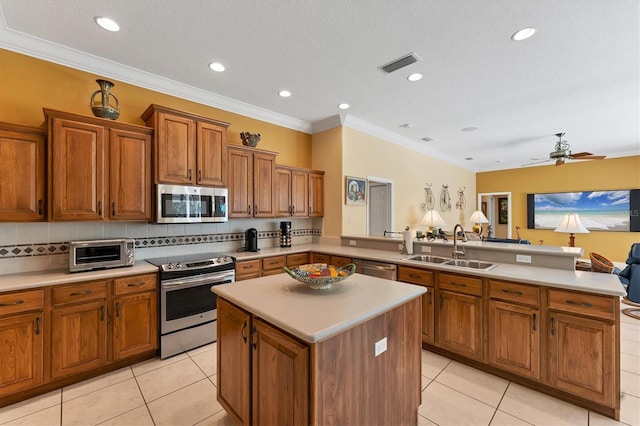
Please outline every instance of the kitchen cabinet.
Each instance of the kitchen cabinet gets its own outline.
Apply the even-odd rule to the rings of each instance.
[[[286,265],[286,257],[284,254],[279,256],[274,256],[262,259],[262,276],[275,275],[275,274],[284,273],[283,269]]]
[[[158,310],[157,276],[154,274],[114,279],[114,312],[113,335],[113,360],[118,360],[156,349],[158,345],[158,326],[157,322]]]
[[[435,324],[434,291],[433,272],[422,269],[414,268],[403,266],[399,266],[398,271],[398,281],[420,285],[427,288],[427,293],[421,296],[422,312],[422,343],[435,344]]]
[[[0,398],[10,394],[37,386],[43,383],[44,373],[44,344],[43,322],[44,294],[43,290],[32,290],[30,291],[20,291],[0,294],[0,346],[2,355],[0,359]]]
[[[46,216],[45,195],[46,191],[45,178],[45,139],[46,129],[14,125],[7,123],[0,123],[0,221],[14,221],[27,222],[44,220]]]
[[[616,406],[616,397],[619,393],[619,359],[615,355],[619,337],[614,318],[619,317],[619,303],[614,298],[560,290],[549,290],[549,380],[554,387],[586,399],[609,406]]]
[[[310,171],[308,176],[309,186],[309,217],[324,217],[324,172],[320,171]]]
[[[438,319],[438,330],[436,342],[442,348],[476,360],[483,360],[482,333],[482,283],[481,279],[466,276],[440,273],[438,279],[438,308],[436,312]]]
[[[107,363],[107,295],[108,281],[98,281],[94,282],[61,286],[53,288],[52,333],[51,362],[52,378],[56,379],[80,373],[103,366]]]
[[[218,186],[225,186],[227,174],[227,133],[228,123],[152,104],[147,109],[141,116],[146,125],[154,128],[156,150],[154,155],[155,173],[155,183],[161,183],[185,185]]]
[[[289,268],[294,268],[309,263],[309,255],[308,251],[303,253],[299,253],[287,255],[286,260],[288,269]]]
[[[353,261],[351,258],[340,256],[332,255],[330,264],[336,267],[337,268],[341,268],[349,264]]]
[[[275,213],[276,217],[307,217],[309,214],[309,174],[307,170],[300,169],[282,166],[277,166],[275,170],[276,176],[275,183],[276,181],[276,208]]]
[[[228,214],[229,218],[275,217],[275,153],[241,146],[229,146],[228,151],[228,179],[229,195]]]
[[[235,265],[235,280],[238,281],[246,280],[261,277],[262,275],[262,263],[260,259],[253,259],[255,260],[237,261]]]
[[[311,260],[310,263],[320,263],[331,264],[331,256],[327,254],[314,252],[311,252],[310,255]]]
[[[152,130],[144,127],[119,123],[108,120],[81,116],[73,114],[44,109],[49,128],[48,149],[49,179],[48,190],[49,218],[54,221],[75,220],[109,220],[146,221],[151,219],[151,136]]]
[[[489,280],[489,288],[490,298],[488,306],[488,363],[497,367],[536,380],[540,380],[541,368],[540,352],[541,354],[539,295],[540,291],[537,287],[508,282],[493,280]]]

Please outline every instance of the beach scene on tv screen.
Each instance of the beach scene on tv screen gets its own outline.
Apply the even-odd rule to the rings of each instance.
[[[630,232],[630,190],[624,190],[620,191],[601,191],[535,194],[534,199],[534,213],[535,229],[555,229],[561,222],[564,215],[568,213],[574,213],[578,214],[584,226],[591,231],[617,231]]]

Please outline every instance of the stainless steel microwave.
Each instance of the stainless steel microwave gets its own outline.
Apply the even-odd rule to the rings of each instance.
[[[158,184],[156,198],[157,205],[156,212],[156,223],[187,223],[210,222],[226,222],[228,219],[227,207],[228,199],[228,190],[224,188],[202,187],[174,185]]]
[[[109,239],[105,240],[99,240],[77,241],[70,242],[69,265],[70,272],[88,271],[98,269],[114,268],[128,266],[132,266],[135,262],[135,256],[134,251],[135,241],[132,239]]]

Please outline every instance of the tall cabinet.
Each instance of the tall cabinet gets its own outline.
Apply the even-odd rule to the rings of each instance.
[[[228,205],[228,218],[264,218],[275,217],[275,165],[276,153],[247,147],[234,145],[228,147],[228,184],[230,201]]]

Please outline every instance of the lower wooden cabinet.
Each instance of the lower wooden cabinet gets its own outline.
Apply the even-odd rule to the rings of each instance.
[[[256,259],[254,260],[240,261],[236,262],[235,267],[235,280],[238,281],[246,280],[261,277],[262,275],[262,263],[260,259]]]
[[[433,272],[422,269],[400,266],[398,269],[398,281],[406,282],[423,286],[427,288],[427,293],[421,296],[422,310],[422,343],[435,344],[435,308],[434,304],[435,292],[433,280]]]
[[[9,394],[37,386],[43,383],[43,367],[44,363],[42,322],[43,314],[41,310],[31,313],[0,317],[0,354],[0,399]]]

